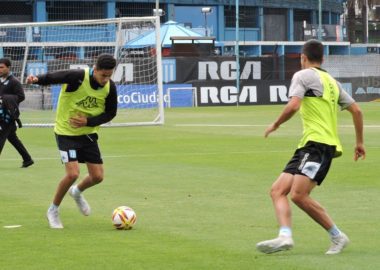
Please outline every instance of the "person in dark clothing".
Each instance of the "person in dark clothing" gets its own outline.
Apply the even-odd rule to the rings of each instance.
[[[5,58],[1,58],[0,61],[0,155],[5,144],[6,140],[8,140],[22,157],[23,161],[21,167],[26,168],[34,164],[34,162],[23,144],[16,134],[17,127],[16,122],[20,125],[19,116],[19,104],[26,98],[21,84],[10,71],[11,61]]]
[[[91,187],[102,182],[104,175],[103,162],[97,141],[98,137],[97,132],[101,124],[111,121],[116,116],[117,108],[117,92],[116,85],[111,79],[116,64],[116,60],[112,55],[106,54],[102,54],[98,56],[97,61],[94,67],[90,69],[78,70],[66,70],[49,73],[37,76],[30,75],[27,79],[27,84],[33,84],[45,85],[54,84],[62,84],[60,95],[58,101],[54,131],[61,157],[62,162],[65,166],[65,175],[61,180],[56,191],[54,198],[47,212],[47,216],[50,227],[54,229],[62,229],[63,225],[60,219],[58,208],[67,192],[75,201],[81,213],[86,216],[90,215],[91,210],[89,205],[82,194],[86,190]],[[73,185],[79,176],[79,163],[86,163],[88,174],[78,185]]]

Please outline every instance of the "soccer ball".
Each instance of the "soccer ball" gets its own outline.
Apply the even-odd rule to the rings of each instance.
[[[119,230],[127,230],[132,229],[132,228],[136,222],[137,217],[135,211],[131,208],[127,206],[121,206],[116,208],[113,212],[112,217],[112,222],[115,228]]]

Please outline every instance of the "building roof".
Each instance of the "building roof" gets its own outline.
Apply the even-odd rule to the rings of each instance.
[[[167,47],[171,47],[172,43],[171,37],[205,37],[201,34],[183,26],[175,21],[169,21],[161,25],[160,31],[161,45],[163,48]],[[156,39],[154,30],[151,30],[126,43],[125,46],[127,48],[142,48],[148,46],[154,45]],[[197,43],[208,42],[207,40],[196,40],[193,42]]]

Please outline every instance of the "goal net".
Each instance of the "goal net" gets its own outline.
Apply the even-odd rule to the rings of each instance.
[[[10,24],[0,24],[0,57],[9,58],[12,62],[11,72],[23,83],[26,96],[25,101],[21,105],[21,120],[25,126],[53,126],[56,107],[61,85],[42,86],[25,84],[26,77],[31,74],[35,75],[62,70],[91,68],[94,64],[98,55],[105,53],[113,54],[118,61],[112,78],[117,87],[118,105],[118,113],[111,123],[105,124],[111,126],[146,125],[163,124],[164,120],[161,60],[161,44],[159,34],[160,25],[158,17],[127,17],[122,18],[97,20]]]

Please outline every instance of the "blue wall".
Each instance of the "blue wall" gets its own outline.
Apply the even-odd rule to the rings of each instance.
[[[41,29],[41,41],[46,42],[111,42],[115,40],[116,31],[115,27],[108,25],[99,26],[101,25],[92,27],[90,30],[88,26],[84,27],[78,26],[52,27]],[[89,31],[93,32],[89,35]]]
[[[202,6],[174,6],[174,21],[181,23],[190,23],[192,28],[200,28],[204,29],[205,25],[205,15],[201,12]],[[206,15],[207,17],[207,27],[209,30],[208,36],[217,36],[218,32],[217,33],[218,25],[218,8],[215,6],[211,6],[212,12]]]
[[[228,40],[232,41],[236,39],[234,31],[225,27],[224,18],[224,10],[225,6],[235,6],[235,1],[229,0],[161,0],[160,3],[166,14],[163,21],[172,20],[182,23],[188,23],[194,28],[198,28],[200,33],[205,33],[204,27],[205,25],[205,16],[201,11],[202,7],[212,7],[212,11],[207,17],[208,35],[217,37],[215,38],[221,41]],[[300,0],[266,1],[258,0],[240,1],[240,5],[253,6],[258,7],[259,11],[258,22],[258,28],[240,29],[240,39],[246,41],[258,41],[263,40],[263,33],[264,25],[263,12],[264,8],[282,8],[288,10],[287,41],[294,41],[293,26],[293,15],[294,9],[304,9],[311,10],[313,14],[312,19],[313,23],[317,23],[317,19],[318,0]],[[325,0],[323,7],[323,20],[325,24],[337,24],[339,21],[339,15],[343,10],[342,0]],[[117,15],[115,9],[117,3],[121,2],[136,3],[154,3],[154,0],[81,0],[88,2],[104,2],[104,18],[113,18]],[[47,0],[36,0],[32,1],[20,0],[13,1],[28,2],[33,2],[33,20],[37,22],[47,21],[48,16],[46,10]],[[53,2],[62,0],[48,0]]]
[[[260,40],[260,29],[258,28],[246,28],[248,29],[240,30],[239,33],[239,39],[241,42],[248,41],[256,41]],[[231,40],[229,41],[235,40],[236,35],[235,34],[235,28],[225,28],[225,33],[224,31],[225,36],[224,40]]]
[[[205,20],[205,16],[201,11],[202,7],[212,7],[212,12],[207,15],[207,24],[209,31],[209,36],[215,36],[218,41],[235,41],[235,28],[225,28],[224,17],[224,9],[225,5],[234,5],[236,1],[226,0],[160,0],[166,13],[165,20],[174,20],[180,23],[189,23],[192,28],[198,28],[200,33],[204,33]],[[295,40],[293,30],[294,9],[304,9],[311,10],[312,14],[312,23],[316,24],[318,20],[317,5],[318,1],[300,0],[267,1],[257,0],[250,0],[239,3],[249,6],[257,6],[259,11],[257,28],[240,28],[239,38],[241,42],[247,41],[259,41],[263,40],[264,19],[264,8],[282,8],[287,9],[288,23],[287,27],[288,31],[287,41]],[[51,33],[55,31],[54,26],[50,30],[44,30],[40,29],[39,33],[35,33],[28,35],[25,33],[14,33],[10,30],[8,35],[1,40],[6,42],[25,41],[26,36],[31,36],[36,41],[40,40],[45,41],[77,41],[69,36],[65,37],[61,35],[59,39],[47,37],[47,31]],[[343,0],[324,0],[323,24],[339,24],[339,14],[343,11],[342,4]],[[111,18],[115,17],[116,2],[154,3],[153,0],[84,0],[85,1],[104,2],[104,17]],[[349,45],[339,46],[331,45],[326,47],[327,49],[326,54],[367,54],[367,47],[355,47],[353,48]],[[33,0],[33,20],[39,22],[47,20],[46,5],[46,0]],[[242,46],[241,51],[249,55],[260,55],[264,53],[269,53],[273,48],[268,45],[254,45],[252,46]],[[115,32],[113,30],[104,32],[102,27],[96,27],[92,30],[98,42],[113,40]],[[287,44],[282,46],[278,54],[286,54],[299,53],[301,45]],[[67,27],[65,32],[73,35],[70,36],[77,36],[77,33],[84,30]]]

